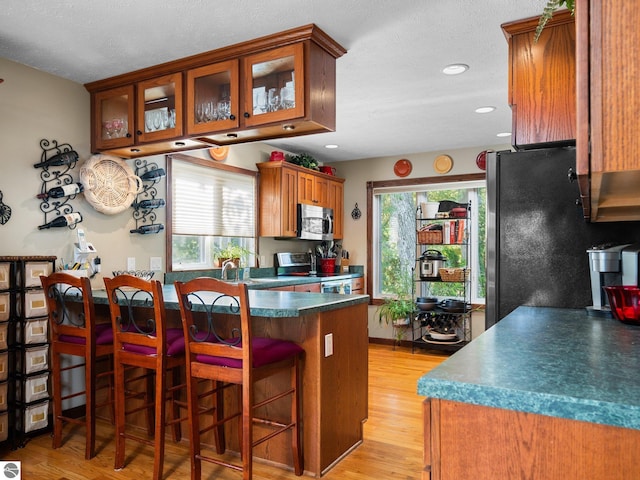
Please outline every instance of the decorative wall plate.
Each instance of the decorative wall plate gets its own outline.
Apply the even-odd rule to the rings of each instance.
[[[453,164],[453,160],[450,156],[446,155],[439,155],[434,161],[434,169],[437,173],[442,174],[448,173],[452,168]]]
[[[412,169],[412,165],[410,161],[406,159],[400,159],[395,163],[394,168],[394,173],[399,177],[405,177],[411,173]]]
[[[142,181],[121,158],[109,155],[98,154],[91,157],[80,169],[80,180],[84,187],[84,194],[86,199],[97,211],[109,215],[117,214],[129,208],[142,188]]]
[[[216,160],[217,161],[224,161],[227,157],[229,150],[229,146],[221,146],[219,147],[214,147],[209,149],[209,153],[212,159]]]

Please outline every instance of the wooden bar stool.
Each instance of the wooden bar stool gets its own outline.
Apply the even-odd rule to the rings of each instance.
[[[53,449],[59,448],[62,443],[62,431],[65,423],[84,425],[86,430],[85,458],[90,459],[95,456],[95,437],[96,407],[111,404],[111,414],[113,420],[113,334],[110,322],[96,325],[93,298],[89,278],[79,278],[63,273],[54,273],[40,278],[46,297],[50,330],[51,348],[53,415]],[[62,373],[84,367],[84,389],[63,395]],[[63,401],[85,395],[85,414],[83,418],[74,418],[64,414],[62,405]],[[98,379],[106,376],[106,380],[102,386],[108,390],[106,401],[96,402],[96,391]],[[81,357],[85,361],[65,367],[60,366],[62,355]]]
[[[201,476],[201,460],[243,471],[243,480],[252,479],[252,449],[256,446],[278,434],[291,430],[291,445],[295,475],[303,474],[303,453],[300,424],[300,381],[299,364],[304,351],[299,345],[289,341],[267,338],[259,338],[252,335],[248,290],[246,284],[232,284],[203,276],[185,283],[176,282],[175,287],[178,294],[185,340],[189,422],[191,426],[190,449],[192,480],[199,480]],[[199,403],[198,384],[201,379],[212,380],[216,387],[231,384],[240,386],[240,404],[237,411],[229,415],[224,412],[222,402],[218,405],[211,425],[202,425],[200,415],[203,409]],[[218,453],[224,453],[223,423],[238,416],[241,441],[241,466],[201,453],[200,435],[205,431],[217,429]],[[256,403],[254,397],[254,386],[256,382],[284,371],[290,374],[290,387]],[[262,418],[263,407],[285,397],[290,397],[290,421],[284,423]],[[260,438],[254,440],[253,426],[255,422],[272,430]]]
[[[149,281],[126,274],[110,278],[104,278],[109,304],[114,335],[114,357],[116,432],[115,470],[123,469],[125,462],[125,438],[154,447],[153,479],[161,480],[164,456],[165,426],[172,425],[173,441],[179,441],[181,437],[180,422],[187,419],[180,417],[180,408],[187,406],[179,398],[179,390],[186,385],[180,383],[180,376],[185,364],[184,347],[184,337],[180,328],[167,328],[162,286],[158,280]],[[126,416],[144,410],[147,414],[147,426],[154,425],[152,440],[129,432],[125,424]],[[139,392],[131,392],[132,378],[126,377],[125,372],[132,367],[143,370],[146,375],[143,405],[133,406],[130,398],[139,397]],[[166,418],[166,401],[171,402],[170,419]],[[166,379],[170,373],[171,380]]]

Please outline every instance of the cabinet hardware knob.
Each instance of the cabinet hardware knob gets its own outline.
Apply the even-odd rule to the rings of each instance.
[[[244,112],[244,116],[245,118],[249,118],[250,116],[249,112]]]
[[[126,135],[127,138],[131,138],[132,136],[128,131]]]
[[[230,120],[234,120],[236,119],[235,115],[231,114],[229,117]]]
[[[143,132],[141,130],[137,130],[136,133],[138,135],[142,135]]]

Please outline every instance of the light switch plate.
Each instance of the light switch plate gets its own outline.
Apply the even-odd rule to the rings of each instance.
[[[136,262],[135,257],[128,257],[127,260],[127,270],[131,271],[136,269]]]
[[[150,257],[150,270],[153,271],[161,271],[162,269],[162,258],[160,257]]]
[[[329,356],[333,355],[333,335],[334,334],[330,333],[325,335],[325,357],[329,357]]]

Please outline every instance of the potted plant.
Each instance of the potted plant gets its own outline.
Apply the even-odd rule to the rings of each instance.
[[[389,298],[385,299],[384,303],[378,307],[377,313],[379,322],[382,323],[383,319],[387,324],[391,324],[395,327],[410,325],[412,315],[415,309],[414,303],[410,298],[404,297],[397,297],[395,298]]]
[[[307,153],[303,153],[298,155],[286,155],[287,162],[307,168],[314,170],[319,170],[318,163],[316,159]]]
[[[217,247],[215,251],[215,258],[217,259],[217,263],[218,267],[222,267],[222,265],[225,261],[231,259],[239,268],[241,260],[244,260],[246,263],[247,258],[252,252],[248,249],[239,245],[232,243],[230,243],[223,247]]]
[[[575,0],[548,0],[548,1],[539,20],[539,22],[535,32],[534,41],[537,42],[540,35],[547,23],[552,17],[555,11],[559,9],[563,6],[570,10],[573,15],[575,12]]]

